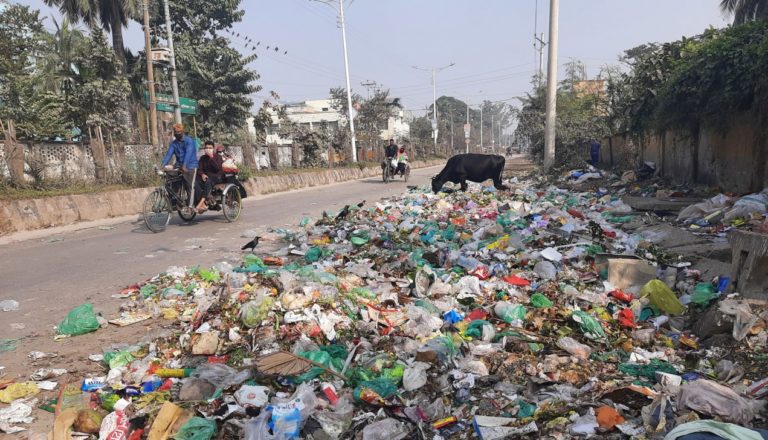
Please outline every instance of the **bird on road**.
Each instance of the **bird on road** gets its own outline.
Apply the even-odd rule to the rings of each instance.
[[[258,244],[261,237],[260,236],[256,236],[255,238],[247,243],[243,246],[242,245],[241,250],[245,250],[250,248],[250,249],[252,253],[254,252],[255,248]]]
[[[343,209],[339,212],[335,219],[337,221],[346,219],[350,212],[350,207],[349,205],[345,205]]]
[[[358,208],[362,208],[364,205],[366,201],[367,200],[364,200],[358,204],[357,205]]]

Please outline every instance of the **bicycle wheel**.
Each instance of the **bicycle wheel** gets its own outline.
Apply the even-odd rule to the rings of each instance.
[[[229,185],[224,191],[222,195],[222,212],[225,218],[230,222],[234,222],[238,220],[240,216],[242,208],[241,196],[238,188],[233,185]]]
[[[407,165],[404,174],[403,172],[404,181],[407,182],[409,178],[410,174],[410,167],[408,166]]]
[[[171,215],[171,206],[167,196],[162,190],[156,189],[148,195],[144,202],[143,209],[143,218],[146,225],[149,230],[156,233],[164,231],[168,225]]]
[[[191,221],[195,218],[196,214],[187,204],[189,199],[189,195],[184,185],[182,185],[179,191],[178,196],[178,205],[176,208],[180,218],[187,222]]]
[[[382,171],[382,175],[383,181],[384,183],[388,183],[390,179],[390,170],[388,165],[385,165]]]

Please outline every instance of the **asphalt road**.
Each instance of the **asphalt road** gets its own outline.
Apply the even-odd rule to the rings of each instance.
[[[22,338],[53,334],[53,329],[72,307],[88,301],[108,317],[117,311],[121,301],[110,297],[127,285],[147,279],[171,266],[209,265],[226,260],[236,264],[241,260],[240,246],[251,239],[249,231],[264,233],[268,227],[296,227],[301,218],[306,215],[318,218],[324,210],[337,212],[346,204],[356,204],[365,199],[369,205],[381,198],[394,195],[406,190],[406,185],[424,185],[440,168],[414,169],[407,184],[400,179],[385,185],[378,177],[245,199],[242,216],[237,223],[228,223],[219,212],[208,212],[189,223],[182,223],[175,214],[166,232],[155,234],[148,231],[139,217],[126,218],[122,223],[109,222],[83,230],[66,232],[49,231],[52,235],[0,246],[0,260],[3,266],[0,278],[0,300],[13,299],[21,303],[18,312],[0,312],[0,335]],[[278,245],[267,241],[257,249],[266,251]]]

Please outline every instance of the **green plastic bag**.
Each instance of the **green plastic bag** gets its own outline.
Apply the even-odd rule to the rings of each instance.
[[[340,372],[343,368],[347,355],[347,351],[343,346],[337,345],[320,347],[320,350],[315,350],[304,352],[300,352],[299,355],[305,358],[322,365],[327,368]],[[313,379],[319,376],[325,372],[322,368],[314,367],[308,371],[294,378],[295,383],[302,383]]]
[[[213,269],[209,271],[205,269],[199,268],[198,273],[204,281],[213,282],[218,282],[220,279],[220,274],[217,270]]]
[[[153,295],[157,292],[158,288],[156,285],[149,283],[147,284],[146,284],[140,288],[140,293],[142,297],[146,299],[147,298]]]
[[[544,294],[536,293],[531,296],[530,300],[532,305],[537,308],[548,308],[553,306],[553,302],[548,298]]]
[[[134,359],[134,358],[129,351],[113,351],[104,353],[104,361],[109,367],[111,369],[129,365]]]
[[[685,309],[673,291],[663,282],[659,280],[650,280],[641,290],[641,297],[648,296],[651,304],[666,314],[675,315],[681,314]]]
[[[577,310],[572,313],[572,319],[578,324],[581,331],[587,338],[597,340],[605,338],[605,332],[600,322],[596,318],[583,311]]]
[[[304,258],[309,263],[313,263],[318,261],[322,256],[322,250],[318,247],[312,247],[306,251]]]
[[[376,403],[368,397],[372,395],[385,400],[397,395],[397,386],[390,381],[384,378],[380,378],[369,381],[362,382],[353,390],[353,396],[356,402]]]
[[[655,372],[661,372],[674,374],[678,374],[677,369],[670,363],[656,359],[652,359],[649,364],[620,364],[618,370],[624,374],[647,378],[651,380],[655,380]]]
[[[362,246],[370,241],[369,235],[367,231],[363,231],[357,230],[352,233],[350,240],[353,245],[358,246]]]
[[[86,303],[72,309],[58,327],[58,333],[62,335],[69,335],[71,336],[80,335],[92,332],[99,329],[100,325],[94,312],[92,305]]]
[[[199,417],[193,417],[183,425],[173,438],[176,440],[208,440],[214,437],[217,433],[217,426],[215,421]]]
[[[393,368],[386,368],[382,370],[381,378],[386,379],[390,381],[395,384],[400,384],[404,375],[405,365],[400,363],[396,363]]]
[[[533,416],[537,408],[536,404],[530,404],[519,398],[516,402],[519,408],[516,417],[522,419],[527,418]]]
[[[487,326],[491,329],[485,331],[495,336],[495,330],[489,322],[485,320],[475,320],[470,322],[464,334],[466,336],[471,337],[474,339],[481,339],[483,336],[483,327]]]
[[[710,283],[700,283],[695,286],[693,294],[691,296],[691,302],[700,306],[705,307],[714,299],[718,296],[716,288]]]

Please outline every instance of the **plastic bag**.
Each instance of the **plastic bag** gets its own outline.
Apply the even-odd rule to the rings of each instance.
[[[475,320],[470,322],[464,334],[466,336],[471,337],[475,339],[479,339],[486,342],[492,341],[496,334],[494,326],[487,321],[483,320]]]
[[[362,440],[400,440],[406,438],[409,434],[409,429],[404,423],[393,418],[387,418],[371,423],[365,427],[362,432]]]
[[[677,403],[679,408],[688,408],[697,412],[720,418],[724,421],[744,425],[748,425],[755,418],[756,402],[745,399],[729,388],[712,381],[700,379],[695,381],[684,384],[681,389]]]
[[[213,364],[207,363],[198,367],[190,376],[204,379],[213,384],[220,390],[228,388],[231,386],[238,385],[249,379],[251,374],[250,370],[239,371],[224,364]]]
[[[550,299],[544,295],[539,293],[536,293],[531,296],[530,301],[533,306],[537,308],[548,308],[554,305]]]
[[[99,322],[91,304],[86,303],[72,309],[58,327],[58,333],[64,335],[68,335],[72,336],[85,334],[97,330],[100,326]]]
[[[414,362],[405,369],[403,379],[403,388],[407,391],[413,391],[425,385],[427,381],[427,371],[431,366],[430,364],[423,362]]]
[[[513,304],[503,301],[499,301],[494,307],[494,312],[499,318],[512,325],[518,327],[522,327],[525,316],[527,311],[525,307],[519,304]]]
[[[715,288],[712,284],[708,283],[699,283],[695,286],[693,294],[692,293],[689,300],[693,303],[703,307],[707,306],[711,301],[717,297],[717,292]]]
[[[251,328],[258,327],[266,317],[275,301],[274,299],[265,295],[260,295],[259,297],[242,305],[240,309],[240,320],[246,327]]]
[[[286,401],[274,403],[266,407],[264,412],[272,413],[268,424],[277,439],[293,439],[299,436],[301,429],[308,418],[314,413],[315,409],[316,398],[311,385],[305,384],[301,384],[297,389],[295,393]]]
[[[134,357],[131,354],[129,350],[124,350],[122,351],[115,351],[104,353],[104,362],[112,369],[125,366],[129,364],[134,361]]]
[[[361,382],[353,391],[353,396],[356,402],[365,402],[373,405],[384,406],[389,405],[389,400],[397,396],[397,386],[387,379],[376,379],[374,380]]]
[[[184,424],[174,436],[174,440],[208,440],[214,437],[217,433],[217,426],[215,421],[199,417],[193,417]]]
[[[648,282],[641,290],[641,297],[648,296],[651,304],[659,309],[666,314],[675,315],[683,313],[685,308],[671,289],[663,282],[660,280],[656,279]]]
[[[572,319],[579,324],[580,330],[587,338],[596,340],[605,338],[605,333],[601,324],[597,319],[583,311],[577,310],[572,313]]]
[[[587,360],[589,357],[592,351],[590,347],[584,344],[580,343],[574,339],[569,337],[563,337],[557,341],[557,346],[562,349],[566,351],[570,354],[582,360]]]
[[[534,272],[541,278],[546,280],[555,279],[557,275],[557,270],[555,266],[551,262],[547,261],[539,261],[534,267]]]

